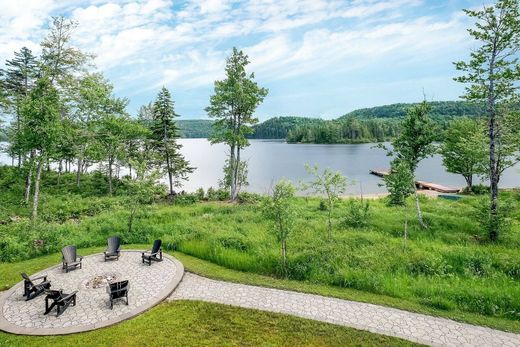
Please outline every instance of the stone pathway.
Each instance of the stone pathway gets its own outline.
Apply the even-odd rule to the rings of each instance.
[[[416,342],[434,346],[520,346],[520,335],[457,322],[451,320],[424,315],[381,306],[282,290],[251,286],[212,280],[189,273],[186,273],[174,293],[170,296],[169,300],[199,300],[287,314],[369,331],[380,334],[398,337]]]
[[[172,257],[164,255],[162,262],[154,262],[152,266],[142,264],[140,251],[122,251],[118,261],[113,260],[105,262],[103,254],[97,254],[88,256],[83,259],[82,269],[76,269],[66,273],[61,269],[61,264],[30,276],[35,277],[45,273],[51,284],[51,289],[63,289],[64,293],[71,293],[77,290],[77,301],[76,306],[70,306],[61,316],[57,317],[54,311],[45,316],[45,295],[43,294],[29,301],[24,300],[22,282],[0,296],[0,330],[4,330],[12,333],[34,335],[47,335],[64,334],[91,330],[111,325],[141,313],[163,300],[170,295],[181,279],[184,272],[182,264]],[[97,288],[93,288],[93,281],[100,276],[109,276],[116,280],[129,280],[129,306],[122,300],[115,301],[112,311],[109,305],[109,299],[106,289],[106,283],[101,283]]]

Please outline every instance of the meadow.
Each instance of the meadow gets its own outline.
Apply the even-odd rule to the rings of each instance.
[[[65,244],[74,244],[81,248],[104,246],[107,236],[120,235],[125,244],[146,244],[161,237],[167,250],[176,251],[189,270],[211,277],[292,289],[392,306],[520,332],[520,191],[502,192],[511,208],[510,229],[502,235],[499,242],[490,243],[478,222],[478,212],[482,199],[477,196],[467,196],[458,201],[421,197],[428,230],[419,229],[411,201],[406,208],[387,206],[384,199],[370,201],[370,214],[364,227],[350,227],[345,221],[349,213],[349,199],[342,200],[334,211],[332,241],[327,238],[326,215],[319,197],[296,198],[298,217],[293,231],[288,240],[288,265],[286,274],[281,268],[279,245],[270,231],[272,226],[260,212],[259,203],[262,197],[252,194],[244,194],[240,203],[225,203],[225,195],[210,191],[209,202],[207,195],[187,195],[172,201],[160,200],[154,204],[142,206],[135,218],[133,230],[129,233],[127,223],[129,214],[124,195],[105,197],[94,188],[104,181],[104,176],[96,174],[85,176],[81,191],[75,187],[73,174],[61,177],[60,187],[56,189],[56,175],[49,172],[44,183],[40,223],[32,224],[28,219],[28,207],[21,205],[20,176],[15,169],[3,167],[0,178],[1,199],[0,222],[0,261],[10,265],[2,268],[5,275],[10,269],[18,274],[17,264],[24,264],[29,258],[34,269],[45,268],[46,264],[39,265],[36,257],[57,253]],[[120,193],[125,189],[123,181],[118,181],[117,186]],[[405,218],[408,222],[407,238],[403,235]],[[16,282],[1,283],[5,289]],[[232,277],[227,271],[237,270]]]

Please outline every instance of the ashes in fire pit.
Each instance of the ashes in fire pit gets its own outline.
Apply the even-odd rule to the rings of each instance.
[[[119,276],[115,273],[104,273],[106,274],[97,275],[87,280],[83,284],[85,288],[90,289],[97,289],[103,287],[104,287],[109,283],[118,279]]]

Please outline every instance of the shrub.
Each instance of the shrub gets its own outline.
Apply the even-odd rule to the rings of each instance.
[[[210,201],[225,201],[230,199],[230,193],[227,189],[223,189],[221,188],[216,190],[210,187],[207,192],[207,199]]]
[[[201,201],[205,200],[205,193],[203,188],[198,188],[195,194],[196,194],[197,197],[199,201]]]
[[[181,206],[191,205],[197,203],[199,200],[198,195],[194,194],[181,194],[175,196],[173,202],[177,205],[183,205]]]
[[[487,197],[481,199],[477,204],[475,211],[475,218],[478,222],[481,228],[481,231],[487,234],[489,230],[497,230],[501,234],[507,232],[511,229],[512,222],[510,217],[513,211],[513,207],[515,204],[509,199],[502,199],[498,206],[497,214],[493,217],[490,213],[489,206],[489,200]]]
[[[241,192],[238,196],[238,201],[241,203],[251,204],[255,204],[261,201],[262,197],[261,195],[254,193],[245,192]]]
[[[368,221],[370,217],[370,207],[369,202],[359,199],[351,199],[348,201],[347,214],[344,219],[343,224],[348,227],[359,228],[365,227],[368,225]]]

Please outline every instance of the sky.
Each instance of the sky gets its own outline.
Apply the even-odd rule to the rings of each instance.
[[[269,89],[268,95],[255,114],[262,120],[276,116],[293,115],[333,119],[355,109],[402,102],[416,102],[426,98],[433,101],[456,100],[463,92],[463,86],[452,80],[458,74],[451,62],[467,59],[474,45],[466,30],[472,24],[461,9],[482,7],[488,0],[194,0],[188,1],[158,0],[0,0],[0,66],[24,45],[36,54],[40,52],[39,44],[46,33],[52,16],[62,15],[78,22],[73,38],[73,44],[84,51],[96,54],[95,69],[102,72],[114,84],[116,96],[129,98],[128,112],[135,115],[140,106],[153,100],[161,87],[165,86],[172,92],[176,111],[184,119],[208,118],[204,110],[213,91],[213,81],[224,78],[225,60],[234,46],[248,54],[251,64],[247,67],[260,85]]]

